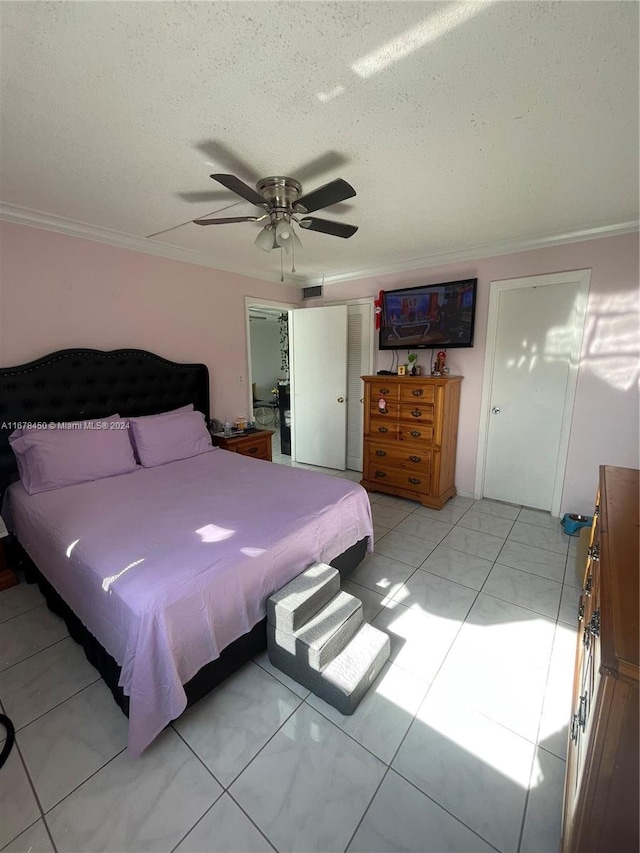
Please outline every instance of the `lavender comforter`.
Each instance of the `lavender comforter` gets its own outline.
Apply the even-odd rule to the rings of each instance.
[[[137,755],[187,706],[183,686],[203,666],[265,616],[267,598],[315,561],[330,561],[366,535],[372,539],[370,504],[362,487],[347,480],[252,459],[219,449],[190,459],[30,496],[18,482],[9,489],[10,512],[17,535],[32,559],[85,625],[122,667],[120,685],[130,698],[129,749]]]

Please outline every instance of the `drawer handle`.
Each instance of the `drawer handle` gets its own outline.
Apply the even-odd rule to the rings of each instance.
[[[415,437],[416,438],[421,436],[421,432],[416,430],[411,430],[409,434],[413,437]]]
[[[584,590],[585,595],[588,597],[592,596],[591,595],[592,589],[592,575],[589,575],[586,580]]]
[[[390,393],[390,390],[387,388],[380,388],[379,390],[381,394],[385,395]]]
[[[422,389],[414,389],[412,392],[413,395],[417,397],[421,396],[424,394],[424,390]]]
[[[421,480],[417,478],[413,477],[409,477],[408,480],[408,482],[412,484],[417,485],[421,483]]]
[[[378,478],[382,478],[386,477],[386,473],[382,471],[378,470],[376,470],[375,475]]]
[[[594,562],[599,562],[599,553],[600,551],[599,544],[595,544],[590,546],[587,553],[589,558]]]
[[[379,449],[376,450],[376,455],[380,457],[382,457],[386,456],[386,451]]]
[[[388,432],[388,428],[384,427],[379,427],[378,430],[381,433],[386,433]]]
[[[578,730],[579,726],[578,725],[578,714],[573,714],[572,716],[570,737],[572,741],[576,742],[578,738],[579,731]]]
[[[248,448],[248,452],[251,454],[254,454],[258,452],[258,447],[256,446],[252,446],[254,447]]]
[[[415,417],[420,417],[422,414],[421,410],[415,409],[411,411],[411,415]]]
[[[421,457],[414,455],[408,457],[411,462],[417,463],[421,462]]]
[[[583,733],[585,731],[587,716],[586,712],[587,700],[587,692],[580,696],[579,702],[578,713],[578,724],[582,729]]]

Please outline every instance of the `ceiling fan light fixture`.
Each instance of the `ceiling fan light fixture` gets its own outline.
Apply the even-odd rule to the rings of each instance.
[[[278,221],[275,230],[275,238],[277,245],[285,249],[289,247],[292,242],[293,228],[291,222],[284,217]]]
[[[293,227],[293,221],[290,224],[290,236],[283,244],[277,243],[277,235],[276,238],[276,246],[284,249],[287,256],[291,254],[294,251],[301,251],[303,247],[301,242]]]
[[[269,224],[260,231],[254,243],[254,245],[266,252],[270,252],[274,246],[274,235],[271,224]]]

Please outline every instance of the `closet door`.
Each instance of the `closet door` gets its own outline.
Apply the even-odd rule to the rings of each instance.
[[[344,471],[346,458],[347,386],[347,309],[345,304],[289,311],[291,414],[292,457],[295,461]]]
[[[346,462],[347,469],[363,471],[363,410],[364,384],[360,376],[370,374],[374,368],[373,361],[373,307],[371,303],[348,304],[347,351],[347,454]]]

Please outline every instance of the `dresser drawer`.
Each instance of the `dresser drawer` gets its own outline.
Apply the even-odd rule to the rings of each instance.
[[[594,537],[589,547],[586,566],[583,593],[583,597],[585,601],[585,621],[589,621],[593,613],[599,607],[600,593],[600,545],[599,528],[596,524],[594,527]]]
[[[434,431],[433,427],[421,423],[409,424],[400,424],[398,432],[398,440],[415,443],[416,441],[419,445],[426,444],[431,445],[433,442]]]
[[[375,418],[371,416],[368,436],[372,438],[376,438],[396,440],[398,437],[398,425],[397,420],[383,416]]]
[[[382,465],[386,468],[390,466],[408,471],[414,471],[420,473],[428,474],[432,468],[432,451],[417,450],[411,447],[374,445],[370,444],[368,453],[371,466],[374,467]]]
[[[389,400],[398,400],[400,392],[400,386],[398,382],[394,380],[390,381],[380,378],[377,382],[371,383],[370,390],[371,400],[377,404],[378,399],[382,396]]]
[[[390,401],[388,398],[385,398],[387,404],[386,409],[383,413],[379,407],[379,398],[371,399],[369,411],[371,417],[381,418],[389,420],[397,420],[399,415],[399,407],[397,402]]]
[[[429,492],[430,486],[430,475],[418,471],[414,472],[401,470],[402,469],[391,467],[386,464],[379,464],[372,459],[367,463],[368,480],[372,482],[377,482],[381,484],[416,491],[424,494]]]
[[[434,424],[434,409],[433,404],[418,402],[401,402],[399,405],[399,419],[404,422],[424,424]]]
[[[435,402],[435,387],[426,385],[405,385],[400,388],[400,393],[399,398],[401,402],[408,402],[431,403]]]
[[[235,442],[229,449],[234,451],[239,454],[269,461],[271,460],[270,447],[270,436],[260,435],[255,436],[248,436],[244,439]]]

